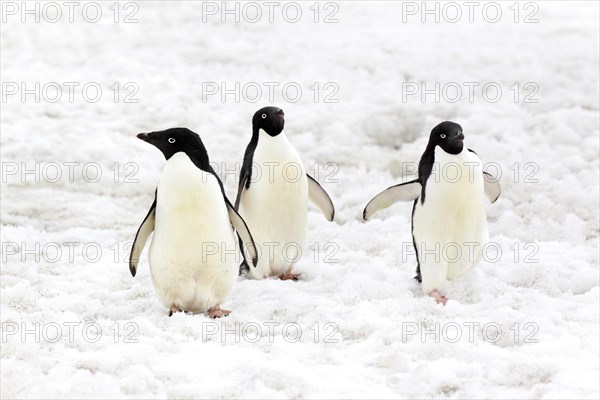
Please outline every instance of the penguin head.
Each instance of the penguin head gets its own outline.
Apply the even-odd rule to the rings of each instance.
[[[137,135],[138,138],[157,147],[163,154],[168,161],[175,153],[184,152],[194,161],[200,161],[201,164],[208,164],[208,154],[198,134],[186,128],[173,128],[165,130],[146,133],[141,133]]]
[[[460,153],[463,149],[464,143],[463,144],[464,136],[462,128],[459,124],[450,121],[446,121],[439,124],[432,129],[429,140],[429,146],[439,146],[447,153],[455,155]]]
[[[253,127],[253,134],[258,134],[259,130],[262,129],[269,135],[273,137],[277,136],[283,131],[284,125],[284,114],[283,110],[277,107],[263,107],[254,114],[252,121]]]

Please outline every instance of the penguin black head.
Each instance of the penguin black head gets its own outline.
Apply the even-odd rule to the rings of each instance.
[[[186,153],[194,163],[202,169],[209,163],[207,152],[198,134],[186,128],[172,128],[166,130],[147,133],[141,133],[137,135],[138,138],[155,146],[161,151],[167,160],[177,153],[182,152]]]
[[[273,137],[277,136],[283,131],[284,125],[284,114],[283,110],[277,107],[263,107],[254,114],[252,121],[253,127],[253,134],[258,134],[260,128],[262,129],[268,134]]]
[[[439,146],[447,153],[455,155],[460,153],[463,149],[464,143],[463,145],[464,136],[462,128],[459,124],[449,121],[445,121],[433,128],[430,135],[428,147],[433,147],[437,145]]]

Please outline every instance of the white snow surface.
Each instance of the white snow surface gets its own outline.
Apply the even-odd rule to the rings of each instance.
[[[17,14],[1,24],[1,82],[59,83],[65,90],[57,103],[10,95],[1,102],[2,223],[1,318],[1,397],[5,398],[599,398],[599,6],[597,2],[538,2],[537,23],[514,23],[510,2],[500,2],[504,15],[498,23],[487,23],[476,11],[475,22],[421,22],[418,15],[402,23],[402,2],[337,2],[339,23],[314,23],[309,3],[304,3],[301,22],[289,24],[276,13],[274,22],[220,22],[218,15],[202,23],[202,2],[138,2],[137,24],[113,23],[109,2],[101,2],[104,15],[96,24],[81,19],[81,5],[70,24],[66,6],[60,22],[21,23]],[[300,282],[238,279],[225,307],[233,311],[229,317],[214,321],[202,314],[177,314],[170,318],[154,292],[145,251],[134,279],[127,268],[127,247],[150,206],[164,159],[158,150],[134,137],[138,133],[184,125],[200,134],[213,161],[234,171],[250,138],[252,113],[269,102],[266,90],[258,103],[202,96],[202,82],[258,82],[299,82],[304,92],[299,102],[286,101],[277,89],[273,103],[286,111],[286,132],[307,165],[333,163],[340,168],[330,182],[323,167],[318,178],[334,200],[337,215],[331,224],[313,207],[309,212],[308,244],[296,270],[304,275]],[[417,163],[434,125],[448,119],[463,125],[467,144],[485,161],[499,164],[503,192],[497,203],[486,205],[491,238],[502,250],[500,261],[484,263],[444,288],[450,302],[445,307],[422,295],[413,277],[417,260],[402,247],[410,243],[410,204],[396,204],[365,223],[359,218],[368,200],[384,188],[411,178],[403,173],[403,163]],[[459,102],[402,96],[402,82],[447,83],[498,83],[504,91],[499,102],[486,101],[477,88],[472,103],[465,94]],[[63,177],[56,182],[10,170],[37,162],[40,168],[54,162],[61,166]],[[110,88],[113,82],[138,84],[137,103],[114,102]],[[538,84],[537,103],[514,102],[510,85]],[[104,93],[95,104],[82,100],[81,86],[98,81]],[[82,166],[99,164],[103,177],[95,184],[82,178]],[[326,82],[338,84],[337,103],[323,103]],[[230,200],[235,198],[236,179],[231,172],[224,180]],[[81,82],[70,103],[65,82]],[[321,84],[321,99],[316,103],[308,86]],[[125,162],[140,168],[127,183]],[[70,182],[65,162],[79,163]],[[111,165],[118,162],[121,173],[116,182]],[[121,19],[132,11],[120,3]],[[71,258],[68,242],[77,242]],[[524,182],[532,171],[537,182]],[[530,12],[521,6],[521,19]],[[46,167],[47,179],[56,174]]]

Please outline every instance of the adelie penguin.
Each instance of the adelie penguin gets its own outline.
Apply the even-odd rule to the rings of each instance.
[[[207,152],[199,136],[187,128],[174,128],[168,130],[138,134],[138,138],[155,146],[163,153],[167,161],[160,177],[153,204],[137,232],[130,256],[129,266],[131,274],[135,276],[140,255],[150,234],[155,231],[149,251],[149,263],[154,287],[163,304],[170,310],[169,316],[178,311],[197,312],[206,312],[213,318],[229,315],[230,311],[221,309],[220,304],[227,299],[237,276],[240,257],[232,225],[236,230],[256,266],[257,261],[256,250],[252,237],[245,222],[237,212],[224,193],[223,184],[210,165]]]
[[[481,257],[483,247],[489,240],[484,200],[485,196],[493,204],[500,196],[500,185],[493,177],[483,171],[481,161],[474,151],[465,147],[462,127],[456,123],[448,121],[439,124],[431,132],[427,146],[419,162],[417,179],[388,188],[373,198],[367,205],[363,213],[363,219],[368,220],[374,213],[399,201],[413,201],[412,220],[412,237],[417,260],[417,274],[415,278],[422,284],[422,291],[434,298],[439,303],[445,304],[447,300],[440,292],[443,288],[445,281],[459,276],[477,263]]]
[[[299,274],[291,272],[304,244],[307,230],[308,199],[312,200],[331,222],[334,218],[334,206],[329,196],[316,180],[306,174],[301,158],[284,133],[284,111],[276,107],[266,107],[257,111],[252,118],[252,137],[246,149],[240,176],[235,206],[246,221],[260,250],[257,268],[248,268],[246,264],[241,266],[240,273],[247,269],[254,279],[261,279],[271,276],[277,276],[283,280],[297,280]]]

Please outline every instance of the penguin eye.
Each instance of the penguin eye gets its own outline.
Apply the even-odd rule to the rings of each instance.
[[[261,119],[266,119],[267,116],[268,115],[263,113],[261,117],[263,118]]]
[[[446,136],[445,134],[441,134],[440,136],[443,140],[444,138],[445,140]]]
[[[172,144],[175,143],[176,140],[173,138],[168,138],[168,142]]]

